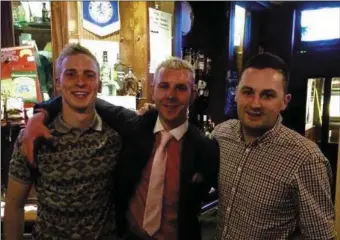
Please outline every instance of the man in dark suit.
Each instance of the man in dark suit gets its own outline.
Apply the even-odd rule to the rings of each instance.
[[[122,137],[125,148],[122,152],[122,158],[116,169],[116,180],[115,197],[117,220],[117,229],[123,234],[127,232],[127,239],[165,239],[174,240],[201,239],[201,232],[198,220],[202,200],[212,186],[216,184],[219,156],[218,142],[205,137],[194,127],[188,124],[187,115],[188,108],[194,97],[194,70],[188,62],[178,58],[170,58],[160,64],[156,70],[152,91],[152,97],[156,105],[157,111],[150,111],[141,116],[123,108],[112,105],[104,101],[97,99],[96,110],[103,120],[116,130]],[[28,157],[32,159],[33,141],[36,137],[50,135],[42,125],[41,120],[45,118],[42,113],[35,118],[39,120],[29,122],[23,141],[23,150]],[[47,109],[49,118],[53,118],[61,106],[61,100],[57,99],[42,106]]]

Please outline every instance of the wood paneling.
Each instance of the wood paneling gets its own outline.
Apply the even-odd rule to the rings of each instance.
[[[68,16],[67,12],[68,2],[62,1],[51,1],[51,24],[53,55],[53,62],[55,63],[57,58],[59,54],[66,44],[68,44],[69,37],[68,36]]]
[[[132,63],[136,77],[142,80],[144,88],[143,89],[143,96],[148,96],[148,79],[149,51],[149,47],[148,14],[148,2],[133,2],[133,14],[134,18],[133,25],[133,35],[134,55],[132,61]]]
[[[69,41],[68,24],[68,2],[62,1],[51,1],[51,35],[52,51],[53,57],[52,55],[53,63],[53,82],[54,96],[58,95],[55,88],[54,80],[56,76],[56,68],[55,66],[56,60],[63,48],[67,45]]]
[[[120,14],[121,28],[119,32],[120,36],[119,38],[120,40],[120,54],[122,63],[123,63],[128,66],[129,65],[133,66],[132,62],[134,58],[134,30],[133,32],[134,24],[134,17],[133,15],[134,11],[132,10],[134,5],[134,2],[126,1],[119,3],[120,7]]]

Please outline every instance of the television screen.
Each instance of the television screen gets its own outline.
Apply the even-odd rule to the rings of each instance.
[[[340,38],[340,7],[334,7],[332,8],[324,8],[309,10],[305,10],[301,11],[301,41],[306,42],[318,41],[338,39]]]

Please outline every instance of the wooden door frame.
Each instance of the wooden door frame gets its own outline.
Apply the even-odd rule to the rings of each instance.
[[[59,55],[63,48],[67,45],[69,41],[68,28],[68,1],[51,1],[51,36],[52,52],[53,58],[52,56],[53,70],[53,90],[54,98],[57,94],[54,82],[56,78],[56,61]]]

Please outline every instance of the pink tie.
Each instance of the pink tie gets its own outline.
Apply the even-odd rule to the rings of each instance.
[[[163,195],[164,183],[166,168],[167,154],[165,146],[168,142],[172,136],[169,132],[165,131],[160,131],[161,137],[160,143],[155,153],[154,157],[150,176],[148,189],[145,209],[143,223],[143,227],[146,232],[151,236],[155,234],[160,227],[161,223],[162,207]]]

